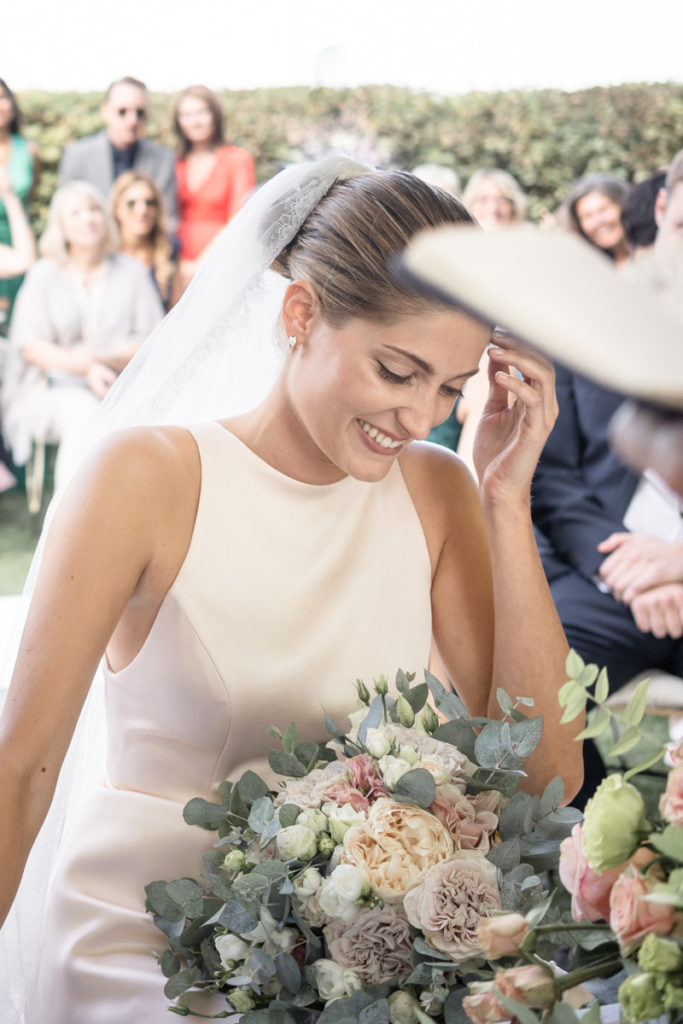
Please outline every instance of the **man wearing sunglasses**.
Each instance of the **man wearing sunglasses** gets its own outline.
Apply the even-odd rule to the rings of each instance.
[[[66,146],[60,162],[60,184],[74,180],[85,180],[94,185],[106,196],[116,178],[123,172],[131,169],[144,172],[154,179],[162,191],[167,214],[174,228],[176,220],[176,186],[174,168],[175,159],[172,150],[144,138],[148,102],[146,85],[133,77],[125,77],[111,84],[100,109],[106,126],[99,132],[77,140]]]

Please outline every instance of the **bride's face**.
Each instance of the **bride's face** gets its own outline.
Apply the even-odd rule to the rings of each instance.
[[[411,441],[426,438],[432,428],[447,418],[467,378],[475,373],[490,335],[489,329],[459,311],[438,310],[425,314],[405,316],[388,326],[354,318],[338,330],[318,321],[305,341],[289,356],[288,388],[296,425],[302,430],[309,461],[316,470],[320,484],[348,474],[365,482],[383,479],[394,461]]]

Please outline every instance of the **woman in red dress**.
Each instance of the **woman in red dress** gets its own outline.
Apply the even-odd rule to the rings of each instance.
[[[204,251],[217,233],[237,212],[255,186],[254,162],[250,153],[237,146],[224,144],[223,115],[218,97],[206,87],[197,85],[184,89],[177,98],[173,113],[173,121],[178,140],[178,159],[176,165],[176,175],[178,188],[180,257],[180,292],[188,284]]]

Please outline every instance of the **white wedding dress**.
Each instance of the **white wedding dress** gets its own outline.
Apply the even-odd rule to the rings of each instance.
[[[339,723],[356,707],[353,680],[386,674],[391,680],[398,668],[422,673],[430,654],[430,564],[422,527],[397,462],[380,483],[364,483],[349,477],[328,485],[309,485],[289,478],[267,464],[217,422],[191,429],[199,447],[202,475],[200,500],[189,552],[162,605],[144,647],[128,667],[106,677],[108,748],[105,778],[95,786],[62,848],[51,886],[38,982],[31,995],[25,1024],[162,1024],[169,1020],[163,977],[151,952],[163,950],[166,941],[144,909],[146,883],[202,874],[201,852],[211,844],[214,834],[183,823],[182,806],[194,795],[216,800],[219,781],[264,766],[272,742],[267,725],[296,723],[303,738],[324,740],[323,708]],[[206,1013],[226,1008],[224,998],[217,996],[194,1006]]]

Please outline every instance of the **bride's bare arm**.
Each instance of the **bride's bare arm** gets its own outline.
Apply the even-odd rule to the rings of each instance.
[[[573,738],[584,725],[580,720],[562,727],[557,692],[565,680],[566,642],[538,556],[530,518],[529,494],[534,465],[556,416],[552,368],[537,357],[517,354],[514,359],[525,379],[506,374],[498,378],[482,420],[475,450],[480,480],[479,493],[466,471],[445,453],[431,453],[422,463],[432,462],[428,484],[423,480],[420,515],[429,517],[429,531],[434,537],[432,602],[435,640],[452,680],[471,713],[487,713],[492,717],[501,717],[495,694],[500,686],[513,696],[534,697],[534,713],[544,715],[544,734],[537,750],[527,761],[528,778],[524,788],[537,793],[557,773],[565,779],[565,798],[570,800],[580,786],[582,775],[581,747]],[[491,376],[504,365],[504,357],[494,355]],[[508,408],[508,392],[518,398],[516,408]]]
[[[60,768],[97,665],[132,595],[142,615],[162,598],[172,579],[173,565],[192,531],[192,475],[199,476],[186,441],[179,441],[178,432],[159,430],[130,431],[109,441],[105,449],[81,471],[62,500],[51,527],[0,726],[0,818],[3,822],[0,839],[0,921],[4,920],[19,883],[27,856],[49,807]]]

